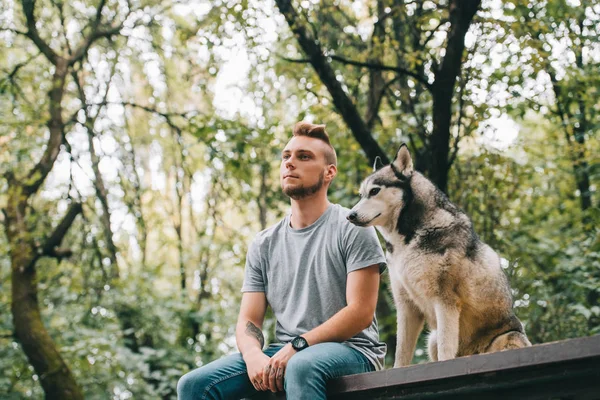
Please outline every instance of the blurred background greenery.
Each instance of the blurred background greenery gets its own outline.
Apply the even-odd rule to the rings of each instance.
[[[117,0],[0,0],[0,241],[0,398],[174,399],[177,379],[189,370],[236,350],[234,335],[247,244],[256,233],[283,217],[289,202],[280,194],[278,176],[279,154],[297,120],[325,123],[339,157],[339,173],[330,190],[330,199],[350,208],[357,200],[357,189],[376,155],[391,158],[401,142],[408,142],[418,167],[470,215],[480,236],[500,253],[513,288],[515,308],[534,344],[600,333],[599,151],[600,109],[600,3],[596,0],[425,1],[397,0],[199,0],[195,1]],[[396,320],[385,274],[378,307],[381,336],[389,344],[388,367],[392,365]],[[421,339],[413,362],[425,362],[424,343]],[[264,329],[273,341],[274,320],[269,316]]]

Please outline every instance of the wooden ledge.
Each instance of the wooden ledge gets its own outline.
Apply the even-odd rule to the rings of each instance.
[[[344,377],[331,381],[328,387],[328,397],[344,399],[431,398],[460,398],[484,396],[488,398],[539,398],[600,399],[600,335],[589,337],[536,345],[526,348],[495,353],[464,357],[442,362],[434,362],[375,372]]]
[[[471,399],[536,399],[600,400],[600,335],[589,337],[573,339],[537,345],[526,348],[495,353],[464,357],[442,362],[433,362],[363,374],[342,377],[331,381],[328,385],[328,398],[350,400],[401,399],[442,399],[446,400]],[[285,399],[285,393],[274,393],[260,393],[255,399]]]

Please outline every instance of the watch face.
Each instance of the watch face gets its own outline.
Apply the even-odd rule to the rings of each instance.
[[[292,342],[292,346],[296,349],[302,349],[308,346],[306,340],[302,337],[296,337]]]

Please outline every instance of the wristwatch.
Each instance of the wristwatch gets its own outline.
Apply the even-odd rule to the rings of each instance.
[[[300,351],[308,347],[309,347],[309,345],[305,338],[301,336],[296,336],[291,342],[292,346],[296,351]]]

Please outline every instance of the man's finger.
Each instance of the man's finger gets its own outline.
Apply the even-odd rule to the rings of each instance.
[[[266,380],[267,382],[271,367],[271,366],[272,365],[268,364],[263,368],[262,375],[265,382]]]
[[[278,391],[283,391],[284,389],[284,378],[283,380],[284,374],[284,368],[281,368],[281,367],[277,369],[276,374],[276,383]]]
[[[253,385],[255,385],[255,388],[259,391],[264,391],[265,389],[263,379],[263,372],[261,369],[255,376],[252,380]]]
[[[277,368],[273,367],[271,367],[268,379],[270,388],[273,393],[274,391],[274,393],[278,391],[276,381],[276,374]]]
[[[268,386],[268,381],[262,380],[260,382],[259,380],[260,389],[261,391],[265,391],[269,389]]]
[[[269,384],[269,376],[270,366],[268,363],[263,369],[261,372],[262,378],[263,390],[268,390],[270,389]]]

